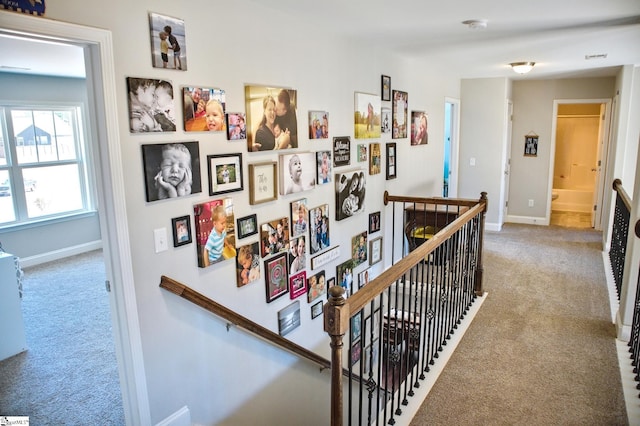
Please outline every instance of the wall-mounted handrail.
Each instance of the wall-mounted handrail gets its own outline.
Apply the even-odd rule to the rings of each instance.
[[[622,200],[622,201],[625,205],[628,211],[631,211],[632,204],[632,200],[624,189],[622,183],[622,182],[619,178],[615,178],[613,182],[613,188],[618,194]]]

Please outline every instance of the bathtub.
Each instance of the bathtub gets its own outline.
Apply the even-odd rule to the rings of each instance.
[[[594,192],[591,190],[580,190],[558,189],[552,189],[552,198],[551,209],[555,211],[586,212],[591,212],[593,209],[593,200]]]

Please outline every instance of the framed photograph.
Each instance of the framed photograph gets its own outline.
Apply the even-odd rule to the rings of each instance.
[[[381,134],[381,119],[380,114],[381,110],[380,97],[376,95],[364,93],[355,92],[355,108],[354,135],[356,139],[362,139],[379,138]]]
[[[231,141],[236,140],[246,140],[247,137],[246,132],[246,119],[244,113],[227,113],[226,117],[227,139]]]
[[[333,277],[327,280],[326,290],[327,292],[327,297],[329,297],[328,291],[329,293],[329,288],[330,288],[336,285],[336,281],[335,277]]]
[[[278,317],[279,333],[282,337],[287,334],[296,328],[300,326],[301,322],[300,315],[300,305],[299,301],[295,301],[283,309],[278,312]]]
[[[288,292],[288,279],[287,256],[286,252],[264,261],[266,296],[266,302],[270,303]]]
[[[267,202],[272,201],[277,199],[277,162],[275,161],[266,162],[253,164],[249,164],[249,196],[250,204],[254,205]]]
[[[347,135],[346,137],[333,137],[333,149],[334,167],[338,167],[348,165],[350,164],[350,139]]]
[[[367,232],[366,231],[354,236],[352,239],[352,251],[351,249],[352,256],[351,256],[354,262],[354,267],[355,267],[367,261],[368,256],[367,237]]]
[[[195,228],[196,238],[198,266],[202,268],[236,257],[235,240],[235,223],[233,209],[233,200],[229,198],[209,201],[201,204],[194,205]]]
[[[331,182],[331,175],[332,171],[331,162],[331,151],[316,151],[316,158],[317,174],[316,179],[317,185],[321,185],[326,184]]]
[[[369,269],[366,269],[358,274],[358,287],[359,289],[363,287],[369,283],[370,279],[370,273]]]
[[[378,237],[369,241],[369,252],[370,250],[369,263],[370,265],[374,265],[382,260],[383,247],[382,242],[382,237]]]
[[[380,231],[380,223],[381,213],[379,210],[378,212],[370,213],[369,216],[369,231],[368,229],[369,234],[371,234]]]
[[[308,225],[307,216],[308,212],[307,205],[307,199],[303,198],[290,203],[291,235],[292,238],[302,236],[307,234],[308,230]]]
[[[290,239],[289,262],[289,273],[292,275],[306,269],[306,236],[300,236],[295,239]]]
[[[195,87],[183,87],[184,117],[184,127],[186,132],[201,132],[205,131],[216,132],[226,131],[227,126],[225,117],[226,103],[225,90],[217,88]]]
[[[189,215],[175,218],[172,219],[173,247],[177,247],[192,243],[191,224]]]
[[[336,276],[339,284],[345,290],[344,297],[348,297],[356,291],[357,291],[357,286],[354,290],[353,283],[353,269],[355,265],[354,261],[352,259],[348,259],[348,260],[336,266]]]
[[[209,194],[210,196],[243,190],[242,165],[242,153],[230,154],[208,155],[207,158],[209,181]]]
[[[298,132],[296,108],[297,102],[297,91],[292,89],[262,86],[246,85],[245,90],[245,104],[248,152],[269,151],[276,149],[298,148]],[[265,122],[261,123],[264,116]]]
[[[368,160],[367,153],[367,145],[365,144],[358,144],[357,149],[357,161],[360,162],[365,162]]]
[[[253,214],[237,219],[238,238],[241,239],[258,233],[257,218],[257,214]]]
[[[388,76],[382,75],[381,78],[381,100],[384,101],[390,101],[391,99],[391,78]]]
[[[187,67],[185,29],[185,25],[183,20],[151,12],[149,14],[151,42],[152,66],[158,68],[172,69],[186,71]]]
[[[301,271],[289,277],[289,293],[292,300],[304,294],[306,294],[307,290],[307,284],[306,273],[305,271]]]
[[[392,122],[391,115],[392,117],[392,112],[391,108],[386,107],[382,107],[381,110],[381,133],[384,135],[391,133],[392,127]]]
[[[330,245],[329,216],[329,204],[324,204],[309,210],[309,224],[310,246],[310,254],[315,254],[329,247]]]
[[[128,102],[130,133],[164,132],[176,132],[176,110],[174,102],[174,95],[173,86],[171,81],[146,78],[127,77]]]
[[[355,170],[349,172],[336,174],[336,198],[336,220],[342,220],[364,211],[365,205],[365,173],[361,170]]]
[[[360,360],[362,349],[361,341],[359,340],[356,342],[352,344],[350,352],[351,356],[351,364],[352,366],[359,362]]]
[[[309,111],[309,139],[327,139],[329,132],[329,125],[328,112],[324,111]]]
[[[407,138],[408,113],[408,94],[405,92],[394,90],[392,92],[393,96],[392,107],[392,139]]]
[[[375,175],[381,173],[381,156],[380,143],[375,142],[370,144],[369,155],[369,175]]]
[[[201,192],[201,181],[199,147],[198,142],[183,142],[179,143],[151,144],[142,145],[142,152],[146,191],[146,202],[152,202],[169,198],[181,197]]]
[[[394,179],[397,177],[396,170],[396,143],[386,143],[386,156],[387,160],[386,177],[387,180]]]
[[[537,157],[538,148],[538,144],[539,136],[534,134],[525,135],[524,156],[533,157]]]
[[[316,181],[316,160],[315,153],[311,152],[302,152],[300,153],[288,154],[280,155],[279,159],[280,163],[280,194],[283,195],[306,191],[314,188]]]
[[[258,241],[253,243],[239,247],[237,251],[236,264],[237,287],[241,287],[257,280],[260,278],[260,264],[259,245]]]
[[[378,360],[378,354],[379,352],[378,347],[379,343],[377,338],[370,345],[365,348],[364,355],[364,359],[363,357],[364,363],[363,374],[369,374],[370,371],[376,371]]]
[[[262,257],[264,257],[283,252],[286,254],[289,250],[289,221],[287,217],[282,217],[282,218],[265,223],[260,226],[261,252]]]
[[[322,301],[320,301],[311,306],[311,315],[312,319],[314,319],[323,314],[323,305]]]
[[[362,326],[362,311],[360,311],[352,317],[351,316],[350,323],[350,341],[354,342],[359,340],[361,336]]]
[[[310,303],[318,298],[323,296],[326,292],[326,283],[325,272],[324,270],[308,278],[308,288],[307,299],[308,303]]]
[[[412,111],[411,116],[411,145],[426,145],[428,142],[427,117],[426,113],[422,111]]]

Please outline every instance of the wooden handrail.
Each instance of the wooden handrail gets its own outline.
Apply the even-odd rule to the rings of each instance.
[[[198,292],[179,282],[163,275],[161,276],[160,287],[173,293],[195,304],[233,324],[250,332],[290,352],[317,364],[323,369],[328,369],[331,365],[330,361],[307,349],[294,343],[248,319]]]
[[[628,195],[624,189],[622,185],[622,181],[618,178],[616,178],[613,182],[613,188],[618,194],[629,212],[632,210],[632,203],[631,199]]]
[[[464,206],[471,207],[479,203],[477,199],[448,198],[440,197],[420,197],[398,196],[391,195],[385,190],[383,199],[386,206],[390,202],[418,203],[431,204]]]

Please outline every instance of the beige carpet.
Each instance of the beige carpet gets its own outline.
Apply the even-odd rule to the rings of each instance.
[[[507,224],[500,233],[486,233],[484,261],[485,265],[484,290],[490,293],[451,359],[412,422],[411,425],[627,425],[627,419],[615,345],[615,328],[612,323],[601,251],[601,233],[592,230]]]

